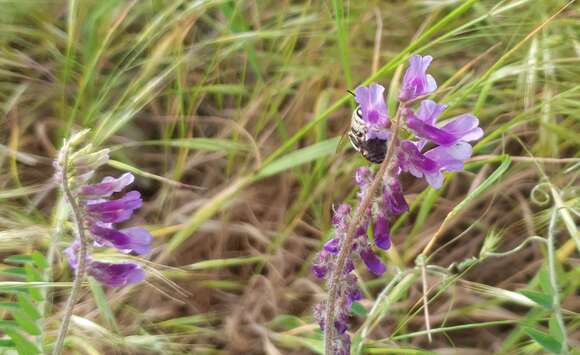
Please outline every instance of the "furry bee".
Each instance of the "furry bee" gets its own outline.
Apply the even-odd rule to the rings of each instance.
[[[362,116],[362,111],[360,107],[357,107],[352,114],[351,121],[350,130],[348,134],[350,142],[356,151],[360,152],[363,157],[372,163],[381,164],[385,157],[387,148],[387,141],[385,140],[375,138],[366,140],[365,138],[366,134],[366,126]]]

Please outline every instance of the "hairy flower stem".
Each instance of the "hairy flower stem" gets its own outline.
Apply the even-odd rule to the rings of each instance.
[[[81,211],[76,199],[71,191],[69,184],[67,171],[68,167],[69,143],[65,142],[63,149],[63,165],[61,173],[61,179],[60,184],[67,202],[71,208],[73,215],[73,219],[76,231],[80,244],[78,256],[78,266],[76,270],[71,292],[67,301],[64,312],[56,343],[53,349],[53,355],[60,355],[62,351],[63,346],[68,330],[73,312],[86,272],[88,242],[85,233]]]
[[[347,258],[351,250],[357,226],[364,217],[366,211],[372,202],[374,196],[382,181],[383,177],[391,166],[391,162],[394,155],[397,138],[402,112],[406,103],[401,103],[397,110],[392,127],[392,138],[389,143],[385,157],[372,183],[366,192],[357,209],[354,217],[349,224],[345,239],[342,243],[337,258],[336,266],[333,270],[329,280],[329,294],[325,309],[326,313],[324,324],[325,346],[325,355],[331,355],[334,347],[335,329],[334,325],[335,319],[335,311],[338,293],[340,286],[340,278],[344,271]]]

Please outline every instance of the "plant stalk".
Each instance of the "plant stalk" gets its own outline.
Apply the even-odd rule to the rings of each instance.
[[[565,324],[563,318],[560,303],[560,297],[557,279],[555,245],[555,230],[557,218],[557,209],[553,208],[549,224],[548,231],[547,247],[548,253],[548,266],[550,283],[552,290],[552,306],[554,315],[560,329],[562,339],[561,350],[561,354],[565,355],[569,354]]]
[[[65,142],[63,164],[61,175],[61,186],[66,200],[71,208],[73,215],[73,220],[78,238],[80,243],[78,262],[73,283],[71,292],[67,301],[58,334],[57,340],[53,349],[53,355],[60,355],[62,352],[64,341],[67,335],[74,307],[77,301],[86,272],[88,243],[82,220],[82,215],[80,207],[71,190],[69,184],[67,171],[68,167],[69,142]]]
[[[356,229],[373,199],[375,193],[379,187],[385,174],[390,166],[391,161],[394,154],[402,112],[406,103],[401,103],[398,108],[393,121],[392,132],[392,138],[389,143],[385,157],[371,185],[367,190],[365,195],[358,207],[354,218],[349,225],[346,236],[338,253],[336,266],[331,275],[329,283],[329,291],[328,300],[326,304],[326,313],[324,329],[324,334],[325,338],[324,343],[325,355],[332,355],[335,333],[334,325],[335,317],[335,310],[340,282],[340,278],[344,271],[346,261],[351,249]]]

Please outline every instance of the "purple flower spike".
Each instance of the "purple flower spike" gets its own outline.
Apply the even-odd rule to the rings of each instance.
[[[369,270],[374,274],[378,276],[382,275],[386,271],[386,267],[380,260],[374,252],[370,248],[366,248],[360,251],[360,255],[363,261]]]
[[[102,245],[112,246],[126,253],[133,252],[142,255],[150,252],[150,244],[152,240],[152,236],[146,229],[138,227],[133,227],[120,230],[105,227],[96,224],[91,227],[91,233],[94,235],[97,242]]]
[[[477,118],[470,114],[465,114],[448,120],[444,122],[442,128],[436,127],[436,118],[446,109],[447,105],[440,105],[430,100],[424,100],[416,114],[409,110],[406,111],[407,123],[408,128],[414,132],[418,137],[430,140],[439,145],[451,145],[459,141],[470,141],[478,139],[483,135],[483,131],[479,127],[479,122]]]
[[[404,75],[401,90],[398,98],[402,101],[410,101],[420,96],[428,94],[436,90],[437,86],[434,78],[426,72],[433,58],[429,56],[422,57],[415,54],[409,60],[409,66]]]
[[[95,262],[90,263],[88,270],[89,274],[102,283],[109,287],[115,288],[137,283],[141,281],[145,278],[145,274],[143,270],[139,265],[132,263],[122,263],[118,264],[93,261]]]
[[[105,223],[116,223],[125,221],[129,219],[133,213],[134,210],[140,208],[142,204],[142,200],[138,191],[130,191],[124,196],[116,200],[88,200],[86,208],[88,213],[94,217],[99,221]]]
[[[134,176],[130,173],[126,173],[118,178],[106,177],[99,183],[91,185],[85,185],[80,187],[79,193],[85,198],[96,199],[110,197],[114,192],[119,192],[129,185],[134,181]]]
[[[362,118],[367,126],[366,140],[375,139],[387,140],[390,136],[389,128],[390,124],[387,107],[383,94],[386,88],[378,84],[372,84],[368,87],[360,86],[355,89],[355,99],[359,105],[362,113]]]
[[[376,220],[374,230],[374,234],[375,244],[380,248],[384,250],[388,250],[391,246],[390,226],[387,218],[383,215],[379,215]]]

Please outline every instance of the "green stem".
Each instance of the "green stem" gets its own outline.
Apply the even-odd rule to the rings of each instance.
[[[556,226],[557,214],[557,209],[554,208],[551,215],[548,230],[547,251],[548,249],[548,266],[550,283],[552,290],[552,306],[555,317],[560,329],[562,338],[561,354],[569,354],[569,350],[567,344],[567,337],[563,318],[560,305],[560,297],[557,279],[555,247],[555,241],[554,230]]]

